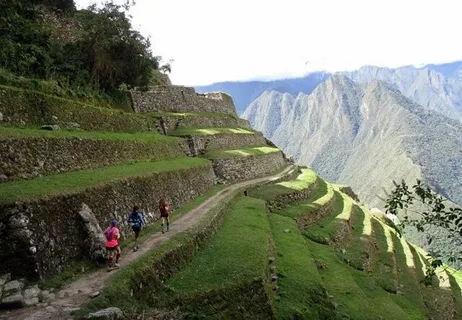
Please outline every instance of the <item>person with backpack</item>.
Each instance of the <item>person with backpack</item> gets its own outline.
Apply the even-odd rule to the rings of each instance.
[[[118,228],[118,219],[113,219],[110,226],[103,232],[106,238],[106,247],[108,259],[107,261],[108,267],[108,272],[114,269],[120,267],[118,263],[119,259],[121,255],[121,250],[119,246],[120,232]],[[115,257],[115,262],[113,261]]]
[[[133,251],[135,252],[139,250],[138,244],[138,240],[140,233],[141,230],[144,225],[144,220],[142,211],[140,211],[138,206],[134,205],[132,212],[129,214],[128,221],[133,230],[135,235]]]
[[[166,223],[167,231],[169,231],[169,217],[170,213],[168,204],[165,199],[161,199],[159,202],[160,218],[161,216],[162,222],[162,233],[165,233],[164,228],[164,226]]]

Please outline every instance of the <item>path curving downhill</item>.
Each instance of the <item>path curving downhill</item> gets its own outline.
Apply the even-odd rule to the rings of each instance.
[[[106,283],[119,271],[142,255],[158,248],[164,243],[175,235],[183,232],[196,226],[207,212],[224,200],[229,193],[238,189],[279,179],[283,177],[293,170],[295,166],[288,166],[279,173],[274,175],[233,184],[225,188],[173,222],[170,227],[170,231],[164,234],[160,232],[154,233],[141,243],[140,249],[136,253],[129,250],[125,251],[119,264],[121,268],[108,273],[105,268],[93,272],[80,277],[75,281],[65,286],[61,290],[54,292],[56,297],[39,305],[27,308],[0,312],[0,319],[29,320],[40,320],[44,319],[59,320],[73,319],[71,314],[82,305],[89,301],[94,293],[101,291]]]

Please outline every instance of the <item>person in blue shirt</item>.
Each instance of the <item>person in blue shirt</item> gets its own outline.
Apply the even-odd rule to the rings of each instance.
[[[141,212],[139,208],[136,204],[133,208],[132,212],[129,214],[128,221],[134,232],[135,236],[133,251],[136,252],[138,249],[138,240],[141,230],[145,223],[144,220],[142,210]]]

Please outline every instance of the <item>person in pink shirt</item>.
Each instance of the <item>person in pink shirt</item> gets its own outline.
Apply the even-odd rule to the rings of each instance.
[[[108,259],[107,261],[108,265],[108,271],[112,270],[120,267],[118,263],[119,259],[121,255],[121,250],[119,246],[119,242],[120,234],[118,227],[118,220],[113,219],[110,226],[103,232],[106,238],[106,247]],[[113,261],[115,257],[115,262]]]

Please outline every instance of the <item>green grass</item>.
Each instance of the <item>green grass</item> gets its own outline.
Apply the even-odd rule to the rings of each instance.
[[[9,137],[22,137],[26,138],[31,137],[42,137],[65,138],[97,139],[120,140],[125,140],[145,142],[155,142],[159,141],[164,142],[178,142],[182,139],[158,134],[157,132],[122,133],[87,131],[75,131],[61,130],[53,131],[31,128],[8,127],[0,126],[0,136]]]
[[[81,191],[87,188],[102,185],[112,180],[118,180],[131,177],[146,176],[168,171],[203,167],[209,164],[209,161],[201,158],[178,158],[174,159],[151,162],[136,162],[129,164],[114,166],[109,166],[96,169],[70,172],[61,174],[40,177],[32,180],[16,181],[0,184],[0,202],[13,202],[27,199],[29,200],[47,196],[51,196],[59,194],[68,194]]]
[[[250,192],[251,197],[259,198],[265,200],[271,200],[283,195],[296,192],[301,190],[306,189],[316,182],[317,177],[315,172],[310,169],[302,169],[302,172],[295,180],[291,180],[277,183],[277,184],[266,185],[255,189]]]
[[[398,237],[395,232],[391,232],[391,236],[395,253],[396,264],[397,268],[398,282],[398,289],[413,305],[422,310],[426,308],[421,294],[419,281],[416,276],[414,263],[412,254],[407,248],[407,244],[404,239]]]
[[[377,249],[372,252],[372,256],[371,269],[376,282],[385,290],[392,293],[396,293],[397,289],[396,274],[394,256],[392,248],[389,249],[388,241],[387,236],[391,237],[389,228],[381,223],[377,219],[372,219],[372,229],[373,239],[377,247]]]
[[[323,267],[319,269],[323,282],[329,294],[338,306],[338,310],[349,316],[352,319],[380,319],[381,316],[385,319],[423,319],[423,316],[419,317],[412,316],[416,308],[408,304],[406,306],[410,309],[404,309],[393,301],[392,295],[384,291],[375,283],[373,278],[368,276],[362,272],[352,268],[344,263],[337,255],[333,249],[329,247],[308,240],[308,246],[312,257],[318,261]]]
[[[189,265],[166,282],[166,286],[175,293],[194,292],[208,290],[215,288],[222,288],[242,282],[251,282],[256,277],[261,277],[265,274],[269,253],[269,224],[265,210],[265,203],[260,200],[247,197],[239,196],[232,204],[225,217],[219,232],[214,236],[210,245],[200,250]]]
[[[214,159],[220,158],[239,157],[243,157],[255,155],[267,154],[271,153],[280,152],[281,149],[264,146],[260,147],[256,147],[240,149],[228,150],[220,150],[208,152],[204,155],[205,158]]]
[[[175,136],[200,135],[205,135],[228,134],[255,134],[255,131],[250,130],[236,127],[237,128],[182,128],[174,131],[168,134]]]
[[[332,210],[331,214],[317,221],[313,224],[307,229],[302,232],[308,238],[319,243],[327,244],[333,237],[336,232],[340,222],[337,218],[338,215],[342,214],[347,198],[344,198],[339,192],[335,191],[333,196],[332,203]]]
[[[39,287],[43,290],[56,289],[60,289],[65,285],[94,270],[98,269],[99,265],[95,261],[82,260],[68,268],[67,267],[64,271],[49,278],[41,280],[39,283]]]
[[[366,214],[361,208],[354,204],[353,209],[350,225],[352,227],[352,231],[346,239],[340,244],[342,251],[338,252],[339,257],[349,265],[359,270],[364,270],[365,263],[368,258],[368,243],[370,235],[369,236],[364,234],[364,222],[366,218]]]
[[[270,214],[269,218],[275,246],[277,272],[279,276],[278,283],[279,288],[277,291],[278,297],[274,300],[274,305],[279,319],[334,319],[338,317],[334,306],[327,296],[315,263],[311,257],[310,257],[306,241],[301,234],[295,221],[289,218],[274,214]]]
[[[172,223],[179,218],[193,209],[197,207],[206,200],[217,194],[220,191],[226,188],[226,185],[216,185],[210,189],[205,193],[194,199],[186,203],[181,207],[176,210],[171,211],[170,219],[170,223]],[[152,235],[153,233],[160,232],[162,228],[161,224],[155,222],[143,228],[139,238],[140,243],[141,243]],[[129,248],[131,249],[133,244],[133,236],[128,237],[120,242],[122,250]]]
[[[290,206],[273,212],[281,215],[293,218],[296,218],[305,215],[314,211],[323,205],[325,205],[332,197],[334,193],[332,188],[322,179],[318,178],[318,184],[317,182],[316,192],[310,197],[306,200],[296,203],[295,203]]]
[[[169,117],[167,116],[182,117],[186,118],[189,117],[196,117],[217,118],[236,118],[234,115],[225,113],[203,112],[186,112],[182,113],[170,112],[150,112],[146,113],[143,113],[146,115],[156,117]]]

